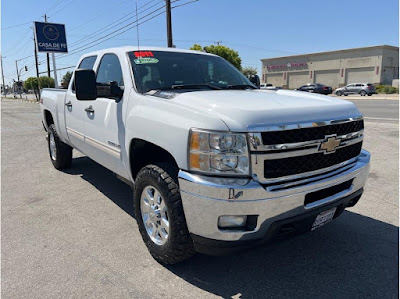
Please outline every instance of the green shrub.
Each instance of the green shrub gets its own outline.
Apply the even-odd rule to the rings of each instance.
[[[395,87],[388,85],[379,85],[375,87],[377,88],[376,89],[377,93],[388,94],[393,94],[398,93],[398,89]]]

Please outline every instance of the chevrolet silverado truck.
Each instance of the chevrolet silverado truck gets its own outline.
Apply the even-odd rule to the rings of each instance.
[[[315,230],[340,215],[346,208],[354,206],[361,197],[369,172],[370,153],[362,149],[364,128],[363,117],[353,103],[331,97],[286,90],[271,91],[257,89],[257,80],[249,80],[225,59],[208,53],[168,48],[142,47],[119,47],[93,52],[82,56],[72,77],[68,89],[43,89],[40,102],[43,125],[47,133],[49,156],[54,167],[61,170],[73,166],[73,149],[77,150],[113,172],[133,187],[133,199],[136,219],[140,233],[151,255],[160,263],[169,264],[181,262],[196,253],[221,254],[246,248],[297,233]]]

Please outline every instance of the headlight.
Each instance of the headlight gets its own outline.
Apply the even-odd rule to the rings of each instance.
[[[211,173],[247,175],[249,174],[249,157],[246,134],[228,133],[210,132],[194,129],[190,131],[189,143],[189,166],[190,170],[198,171],[207,173]]]

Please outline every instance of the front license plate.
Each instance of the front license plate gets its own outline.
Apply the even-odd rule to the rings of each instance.
[[[311,231],[312,231],[330,222],[333,218],[337,208],[335,207],[320,213],[316,218],[312,226]]]

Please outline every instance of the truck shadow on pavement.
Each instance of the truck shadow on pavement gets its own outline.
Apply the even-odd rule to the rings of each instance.
[[[72,175],[80,175],[83,180],[87,181],[128,214],[134,218],[133,196],[131,187],[117,178],[112,172],[85,156],[86,157],[78,157],[73,159],[73,164],[71,168],[63,171],[66,173]]]
[[[189,283],[203,290],[225,298],[357,298],[361,297],[378,298],[398,298],[399,273],[398,252],[398,227],[355,213],[349,209],[331,223],[311,233],[307,233],[296,237],[279,241],[232,255],[215,257],[199,254],[189,260],[177,265],[166,266],[165,268]],[[73,167],[65,172],[72,175],[79,175],[95,187],[133,218],[134,212],[131,188],[119,180],[108,170],[86,157],[80,157],[73,160]]]

